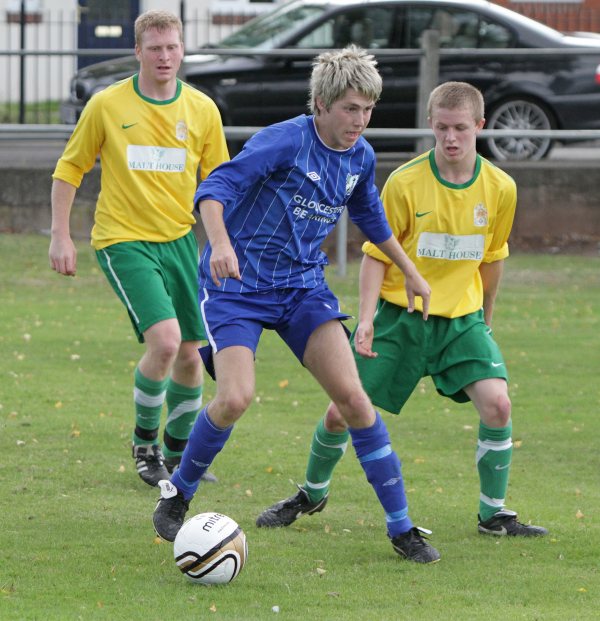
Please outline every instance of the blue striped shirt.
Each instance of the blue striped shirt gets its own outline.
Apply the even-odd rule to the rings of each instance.
[[[234,159],[219,166],[200,185],[193,200],[196,205],[202,200],[215,199],[224,205],[224,222],[239,262],[241,281],[230,278],[222,279],[220,290],[232,292],[252,292],[286,288],[313,288],[324,281],[324,266],[329,262],[320,247],[346,208],[351,219],[372,242],[377,244],[388,239],[391,235],[375,183],[375,157],[372,147],[361,137],[353,147],[344,151],[331,150],[319,139],[312,116],[303,115],[268,127],[255,134]],[[200,258],[199,275],[199,288],[217,289],[211,278],[209,264],[211,248],[208,242]]]

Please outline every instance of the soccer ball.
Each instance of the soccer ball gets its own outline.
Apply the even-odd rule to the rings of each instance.
[[[176,563],[181,571],[191,582],[203,584],[223,584],[231,582],[241,571],[247,559],[247,543],[245,534],[234,520],[220,513],[201,513],[187,520],[177,534],[174,543],[174,555]]]

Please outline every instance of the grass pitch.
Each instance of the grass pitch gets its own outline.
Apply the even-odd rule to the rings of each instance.
[[[193,501],[190,514],[216,510],[231,516],[245,529],[249,543],[249,561],[237,580],[224,588],[190,585],[174,566],[172,545],[158,542],[150,523],[158,492],[137,479],[129,446],[133,422],[132,373],[141,353],[125,313],[100,272],[88,244],[80,243],[78,277],[62,278],[48,268],[46,237],[1,235],[0,240],[0,517],[0,619],[13,621],[222,619],[246,621],[268,619],[367,620],[586,620],[598,618],[600,607],[600,381],[600,262],[599,258],[517,255],[508,259],[493,326],[510,370],[515,446],[507,506],[518,511],[521,519],[549,527],[551,536],[537,540],[493,539],[476,534],[478,482],[474,459],[478,420],[472,407],[440,398],[428,379],[423,381],[400,416],[385,415],[394,444],[401,457],[413,521],[434,531],[432,542],[443,554],[440,564],[422,567],[399,559],[386,538],[382,511],[351,449],[337,469],[328,509],[287,529],[268,531],[254,527],[255,516],[267,505],[294,492],[294,482],[302,482],[308,448],[314,427],[328,400],[274,334],[266,333],[257,353],[257,397],[212,467],[220,482],[204,486]],[[357,265],[352,265],[345,281],[330,273],[330,284],[350,313],[357,309]],[[206,380],[206,400],[215,392],[211,379]]]

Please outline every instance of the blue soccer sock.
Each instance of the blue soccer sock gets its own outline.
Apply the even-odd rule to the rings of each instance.
[[[180,465],[171,478],[171,482],[181,491],[186,499],[191,499],[197,490],[202,476],[210,466],[215,457],[223,448],[233,429],[233,425],[225,429],[217,428],[207,415],[207,406],[199,413],[189,438],[188,443],[183,453]]]
[[[372,427],[361,429],[349,429],[356,454],[369,482],[373,487],[385,511],[388,535],[392,538],[411,529],[413,524],[408,515],[408,506],[401,471],[401,462],[391,446],[389,435],[386,427],[380,415],[376,412],[376,421]]]

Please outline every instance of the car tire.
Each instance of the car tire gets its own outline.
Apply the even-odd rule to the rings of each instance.
[[[510,98],[502,101],[494,105],[487,114],[486,129],[504,129],[549,130],[557,128],[553,114],[540,102],[526,98]],[[539,160],[547,156],[553,145],[553,140],[549,138],[511,137],[503,138],[493,137],[482,139],[482,151],[491,158],[500,161],[529,160]]]

